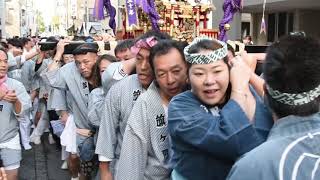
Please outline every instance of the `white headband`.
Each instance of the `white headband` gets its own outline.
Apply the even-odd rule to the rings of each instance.
[[[301,105],[309,103],[314,100],[318,97],[320,96],[320,85],[315,88],[314,89],[307,92],[299,93],[297,94],[283,93],[277,90],[273,90],[271,87],[267,86],[266,87],[269,94],[272,98],[281,103],[288,105],[295,105],[293,106]]]
[[[184,52],[186,59],[186,61],[190,63],[191,64],[209,64],[217,61],[222,59],[227,56],[228,52],[227,45],[226,43],[218,40],[209,38],[210,37],[202,36],[204,37],[199,37],[194,39],[191,44],[186,47],[185,46]],[[204,55],[204,54],[197,53],[191,54],[189,52],[190,47],[191,47],[202,41],[204,41],[207,40],[214,41],[222,45],[222,48],[215,50],[210,53]]]

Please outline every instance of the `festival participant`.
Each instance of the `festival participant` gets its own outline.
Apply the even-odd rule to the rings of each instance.
[[[55,54],[56,50],[54,49],[55,50],[41,51],[41,52],[36,61],[35,68],[34,66],[35,76],[36,80],[39,82],[39,107],[38,111],[41,112],[41,117],[38,123],[36,128],[29,139],[36,144],[40,144],[41,142],[41,136],[48,127],[49,127],[50,133],[48,137],[49,143],[53,145],[56,141],[56,148],[58,151],[61,147],[60,144],[59,137],[53,134],[53,130],[49,121],[56,120],[58,119],[58,117],[54,110],[51,107],[52,102],[53,98],[52,96],[53,92],[53,88],[46,84],[43,78],[43,75],[46,71],[49,65],[49,64],[53,63],[53,58]],[[54,37],[49,37],[46,42],[53,42],[57,43],[59,41]]]
[[[134,39],[128,39],[120,41],[119,41],[117,45],[114,50],[115,56],[121,61],[125,61],[131,59],[135,57],[135,55],[131,50],[131,48],[134,44]]]
[[[69,169],[72,177],[77,177],[78,173],[73,167],[70,160],[70,156],[76,156],[77,153],[75,141],[76,140],[72,141],[69,139],[75,139],[76,136],[75,129],[74,132],[70,132],[71,130],[67,127],[71,127],[70,124],[73,124],[75,126],[73,121],[72,110],[72,98],[69,92],[65,90],[54,89],[52,93],[52,98],[51,109],[55,110],[56,112],[59,116],[59,118],[66,127],[65,130],[66,128],[67,133],[62,132],[60,136],[60,144],[62,145],[61,158],[63,161],[62,166],[61,164],[61,169]],[[62,56],[61,67],[69,63],[74,61],[74,57],[73,54],[63,54]],[[73,122],[68,122],[67,122],[68,120]],[[69,161],[69,165],[68,167],[68,163]]]
[[[96,83],[95,78],[93,75],[93,68],[96,62],[98,56],[97,55],[98,50],[97,47],[90,44],[84,44],[77,47],[73,52],[74,57],[75,61],[67,64],[60,68],[60,63],[64,48],[67,43],[67,40],[60,40],[57,46],[57,51],[53,59],[53,63],[48,66],[48,71],[43,75],[47,83],[51,86],[55,88],[69,91],[72,97],[72,107],[74,120],[77,130],[77,146],[82,143],[85,139],[91,135],[89,122],[88,117],[88,97],[90,92],[96,87]],[[81,174],[80,179],[89,179],[91,175],[85,174],[81,169],[80,174]],[[76,164],[79,162],[79,158],[73,159],[73,163]],[[90,162],[81,161],[82,165]]]
[[[318,156],[319,152],[318,147],[319,142],[320,118],[319,112],[320,100],[320,44],[318,40],[313,38],[300,35],[292,35],[280,39],[279,42],[274,43],[268,50],[265,62],[264,77],[266,82],[265,89],[266,102],[272,111],[275,123],[270,132],[267,141],[248,153],[237,162],[233,167],[229,175],[228,179],[233,180],[243,179],[250,180],[254,180],[258,179],[263,180],[305,179],[317,179],[320,175],[318,164],[319,160]]]
[[[195,39],[184,51],[189,66],[188,75],[191,86],[191,90],[174,97],[170,103],[168,111],[168,124],[172,145],[173,155],[171,160],[173,166],[172,179],[176,180],[193,179],[225,179],[235,160],[245,153],[264,142],[272,125],[271,115],[270,113],[254,90],[249,88],[249,79],[252,71],[246,65],[241,58],[235,58],[229,61],[232,67],[229,66],[227,55],[227,45],[223,42],[204,37],[200,37]]]
[[[105,55],[99,56],[95,66],[94,69],[95,75],[97,79],[97,88],[96,88],[90,92],[89,97],[88,106],[89,110],[88,114],[90,123],[95,130],[99,129],[101,119],[101,115],[104,109],[103,108],[103,104],[106,94],[102,88],[101,77],[106,68],[112,63],[117,62],[117,61],[116,57],[106,54]]]
[[[28,41],[30,39],[23,39],[13,38],[8,40],[9,47],[8,52],[9,62],[8,77],[15,79],[23,83],[28,93],[31,93],[32,90],[30,82],[34,74],[32,70],[32,65],[34,65],[34,62],[30,60],[34,57],[39,53],[39,49],[32,50],[33,44]],[[29,150],[33,147],[30,146],[30,132],[31,128],[30,111],[28,110],[22,114],[19,118],[19,124],[20,128],[21,140],[24,149]],[[32,94],[35,95],[35,93]]]
[[[15,71],[18,71],[20,77],[18,78],[23,85],[30,96],[31,97],[31,101],[33,102],[37,95],[36,91],[33,88],[32,81],[33,83],[33,78],[35,74],[34,69],[35,63],[33,60],[29,60],[20,65],[20,69],[16,69]],[[22,144],[25,150],[28,150],[32,148],[30,145],[30,138],[31,126],[32,122],[30,118],[31,116],[31,107],[28,111],[24,112],[24,114],[20,117],[19,122],[20,129],[21,139]],[[23,48],[23,52],[22,56],[26,56],[27,54],[32,52],[34,45],[31,40],[32,39],[26,38],[21,38],[20,40],[22,44]]]
[[[99,156],[100,165],[101,179],[112,179],[111,169],[117,162],[120,154],[123,136],[127,121],[134,104],[140,95],[145,92],[153,80],[153,74],[149,62],[150,49],[161,39],[167,39],[171,38],[166,34],[152,31],[151,30],[137,39],[132,49],[136,56],[136,62],[135,66],[137,74],[130,75],[119,82],[112,86],[105,99],[105,110],[103,111],[96,148],[96,152]],[[105,72],[112,69],[109,67],[116,63],[112,63],[106,70],[102,77],[111,73]],[[113,166],[109,167],[111,160],[113,165]],[[112,172],[115,176],[116,170]]]
[[[248,35],[244,37],[243,42],[245,45],[253,45],[252,38],[250,35]]]
[[[150,58],[150,63],[154,72],[155,80],[144,94],[139,97],[133,108],[128,120],[123,139],[122,147],[118,164],[118,171],[116,175],[116,179],[123,180],[130,178],[131,180],[152,179],[170,179],[171,170],[169,166],[169,151],[170,145],[169,140],[167,114],[168,109],[168,105],[172,97],[184,91],[187,83],[187,66],[183,52],[183,47],[180,46],[179,42],[173,41],[161,41],[151,49]]]
[[[18,180],[18,170],[20,166],[21,156],[21,150],[19,132],[18,117],[26,110],[31,107],[30,97],[26,91],[22,83],[16,80],[7,77],[8,66],[8,56],[6,52],[2,49],[0,49],[0,115],[1,119],[0,132],[0,155],[8,180]]]

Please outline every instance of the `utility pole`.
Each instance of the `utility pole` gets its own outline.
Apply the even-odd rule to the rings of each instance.
[[[89,1],[85,0],[85,12],[86,16],[85,23],[86,31],[88,31],[88,24],[89,20],[88,7],[88,2]]]
[[[67,23],[66,27],[67,31],[69,27],[69,0],[66,0],[66,16],[65,14],[66,18],[66,23]]]

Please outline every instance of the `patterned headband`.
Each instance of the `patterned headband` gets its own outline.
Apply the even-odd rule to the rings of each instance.
[[[141,48],[149,49],[156,45],[158,42],[155,37],[151,36],[153,37],[150,37],[146,39],[141,39],[135,43],[136,44],[132,47],[131,48],[131,52],[135,54],[136,55],[137,55]]]
[[[296,106],[305,104],[309,103],[314,100],[318,97],[320,96],[320,85],[314,89],[307,92],[299,93],[300,94],[295,94],[283,93],[277,90],[273,90],[271,87],[267,86],[266,87],[269,94],[272,98],[281,103],[288,105]]]
[[[199,37],[194,39],[192,43],[186,47],[185,46],[184,52],[187,62],[189,62],[191,64],[209,64],[217,61],[222,59],[227,56],[228,51],[227,46],[227,44],[221,41],[207,37],[203,36],[204,37]],[[216,42],[223,46],[222,47],[207,54],[203,54],[197,53],[190,54],[189,51],[190,47],[191,47],[202,41],[206,41],[205,40],[215,41]]]

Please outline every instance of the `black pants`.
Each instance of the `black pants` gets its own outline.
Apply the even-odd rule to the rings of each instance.
[[[60,138],[61,137],[59,137],[53,133],[53,129],[51,125],[51,123],[49,123],[49,129],[52,135],[53,135],[53,139],[54,139],[56,143],[56,147],[60,149],[61,149]],[[48,110],[49,120],[50,121],[54,120],[58,120],[59,118],[58,113],[57,115],[56,111],[52,110]]]

